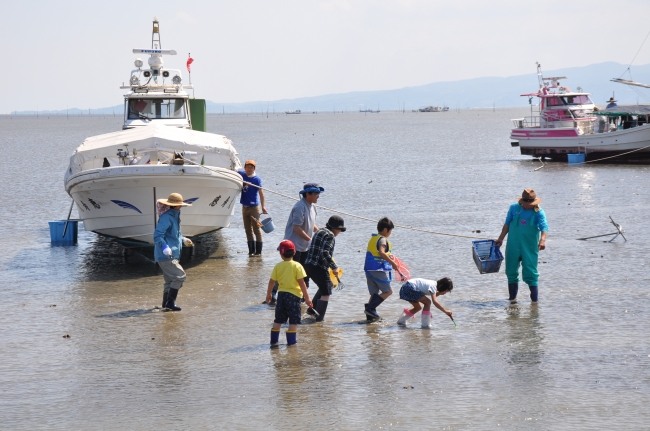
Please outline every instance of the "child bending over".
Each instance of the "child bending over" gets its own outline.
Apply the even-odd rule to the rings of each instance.
[[[440,310],[447,315],[453,320],[452,311],[444,308],[439,302],[437,298],[453,290],[453,281],[449,278],[445,277],[437,281],[418,278],[411,279],[404,283],[400,290],[400,299],[410,302],[414,306],[410,309],[404,309],[403,314],[396,322],[400,325],[406,325],[407,321],[414,318],[414,315],[424,307],[421,318],[422,324],[422,328],[430,328],[431,314],[430,308],[432,303]],[[426,296],[430,293],[431,299]]]

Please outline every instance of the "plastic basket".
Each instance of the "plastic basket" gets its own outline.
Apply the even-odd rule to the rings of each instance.
[[[473,258],[478,269],[481,274],[499,272],[501,264],[504,258],[499,248],[495,244],[495,240],[481,240],[479,241],[472,241]]]

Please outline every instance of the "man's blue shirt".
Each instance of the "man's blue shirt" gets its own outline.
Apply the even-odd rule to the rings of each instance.
[[[251,207],[260,206],[259,194],[259,190],[257,187],[251,186],[244,184],[242,190],[240,202],[242,205]],[[238,172],[242,177],[244,182],[246,182],[257,185],[258,187],[262,187],[262,179],[255,175],[251,177],[247,176],[245,170],[239,170]]]
[[[531,216],[535,213],[535,222],[540,231],[544,232],[548,232],[548,225],[545,214],[544,210],[540,208],[539,212],[535,212],[534,209],[526,210],[521,206],[520,220],[521,219],[529,220]],[[510,206],[505,222],[505,225],[510,225],[515,216],[517,211],[520,206],[519,203],[515,203]]]

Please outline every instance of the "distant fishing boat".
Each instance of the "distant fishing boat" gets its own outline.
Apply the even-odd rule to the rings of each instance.
[[[418,112],[441,112],[443,111],[443,107],[437,106],[428,106],[424,108],[419,108]]]
[[[293,111],[285,111],[285,114],[301,114],[301,110],[295,110]]]
[[[529,98],[531,106],[531,116],[512,120],[515,127],[511,132],[512,146],[519,146],[522,155],[566,161],[569,154],[584,154],[587,161],[612,157],[611,162],[633,162],[646,163],[650,162],[650,147],[650,133],[650,105],[618,106],[600,111],[590,98],[590,94],[580,90],[575,92],[560,84],[560,80],[567,77],[542,77],[541,65],[537,62],[537,72],[540,89],[536,92],[521,95]],[[532,98],[539,98],[539,115],[533,115]],[[633,81],[614,80],[631,86]]]
[[[181,70],[164,68],[162,55],[176,55],[175,50],[161,50],[158,19],[153,20],[152,49],[134,49],[133,53],[151,54],[148,62],[149,68],[143,68],[142,59],[135,60],[136,70],[131,70],[129,85],[120,87],[131,90],[125,96],[124,130],[87,138],[76,150],[72,156],[64,178],[65,188],[76,204],[85,229],[130,245],[153,245],[153,235],[157,222],[157,199],[167,197],[174,192],[180,193],[193,206],[183,209],[183,234],[188,237],[194,237],[218,230],[229,225],[235,208],[235,201],[242,188],[242,178],[237,172],[241,167],[237,152],[226,136],[198,131],[205,128],[205,105],[203,100],[190,99],[186,90],[194,87],[182,84]]]

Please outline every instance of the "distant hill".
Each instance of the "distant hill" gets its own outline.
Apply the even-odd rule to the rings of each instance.
[[[238,113],[272,111],[280,112],[300,109],[304,112],[319,111],[356,111],[361,107],[384,110],[397,110],[402,103],[407,111],[431,105],[440,106],[445,104],[451,108],[487,107],[519,107],[528,105],[528,99],[518,95],[537,91],[538,87],[535,65],[531,65],[531,74],[506,77],[487,77],[456,81],[438,82],[419,86],[388,90],[356,92],[270,101],[258,101],[238,103],[223,103],[206,101],[208,113]],[[578,87],[592,94],[592,98],[596,104],[605,104],[613,92],[620,103],[650,103],[650,90],[629,87],[611,82],[610,79],[621,76],[627,66],[614,62],[606,62],[587,66],[544,71],[544,76],[567,76],[568,80],[563,80],[562,84],[574,90]],[[102,115],[123,114],[123,104],[112,107],[84,110],[74,108],[68,110],[70,115]],[[650,64],[632,67],[632,80],[650,84]],[[66,109],[57,111],[40,111],[41,115],[65,115]],[[35,114],[35,111],[24,111],[17,114]],[[627,73],[622,78],[631,79]]]
[[[375,110],[398,110],[398,102],[405,104],[405,109],[410,110],[430,105],[441,106],[445,104],[451,108],[486,107],[519,107],[528,105],[528,99],[520,94],[538,91],[538,82],[535,67],[531,65],[531,74],[508,77],[487,77],[465,80],[433,83],[420,86],[389,90],[356,92],[271,101],[261,101],[242,103],[219,103],[207,102],[208,112],[259,112],[273,109],[278,112],[300,109],[304,112],[315,111],[330,111],[358,110],[360,106]],[[650,103],[650,90],[637,89],[646,99],[627,86],[611,82],[610,79],[620,77],[627,66],[614,62],[608,62],[581,67],[544,71],[544,76],[567,76],[568,80],[561,80],[562,84],[572,89],[579,87],[592,94],[592,98],[596,104],[606,104],[613,91],[620,103],[641,103]],[[632,66],[633,80],[650,84],[650,64],[639,66]],[[627,74],[623,78],[630,79]]]

